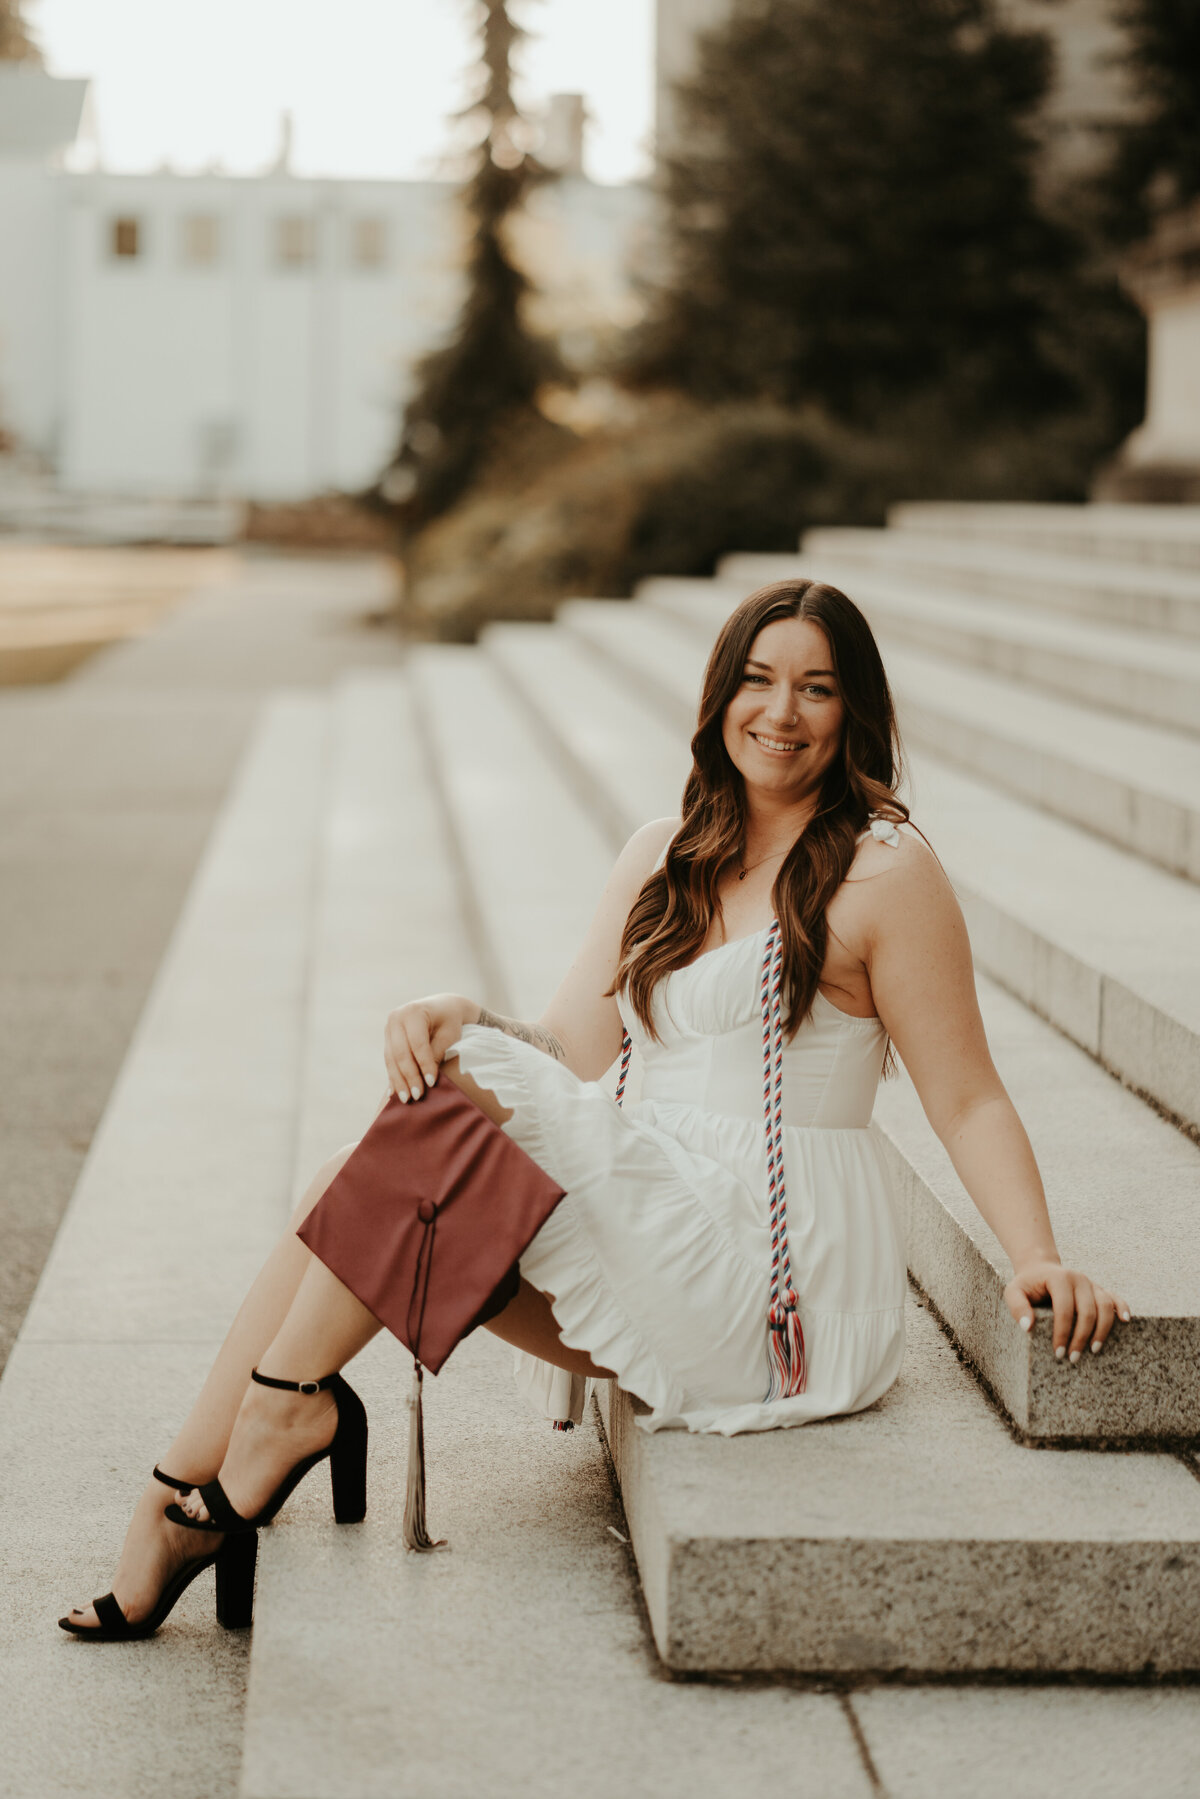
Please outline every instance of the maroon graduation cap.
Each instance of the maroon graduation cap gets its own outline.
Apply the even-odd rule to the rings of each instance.
[[[418,1101],[403,1103],[393,1094],[297,1232],[301,1240],[415,1356],[410,1418],[409,1473],[404,1532],[409,1548],[434,1549],[424,1521],[423,1366],[436,1375],[460,1340],[505,1308],[519,1289],[518,1259],[563,1196],[564,1191],[451,1080],[443,1078]]]

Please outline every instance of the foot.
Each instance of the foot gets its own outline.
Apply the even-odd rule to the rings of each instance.
[[[129,1624],[140,1622],[153,1610],[163,1590],[179,1566],[217,1551],[222,1540],[220,1532],[197,1533],[174,1524],[163,1516],[164,1507],[171,1502],[171,1491],[152,1479],[138,1502],[111,1588]],[[99,1621],[91,1604],[71,1609],[70,1619],[82,1628],[99,1628]]]
[[[300,1461],[329,1447],[337,1430],[338,1406],[332,1391],[301,1395],[250,1383],[242,1402],[218,1479],[232,1507],[246,1520],[257,1515],[290,1471]],[[210,1515],[198,1491],[176,1496],[183,1511],[200,1522]],[[180,1531],[194,1539],[195,1533]]]

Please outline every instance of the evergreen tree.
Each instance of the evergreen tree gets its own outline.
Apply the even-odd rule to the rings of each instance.
[[[1178,204],[1200,197],[1200,0],[1128,0],[1117,14],[1127,36],[1129,64],[1139,115],[1120,133],[1113,161],[1110,191],[1114,206],[1114,227],[1121,237],[1144,235],[1156,206]]]
[[[21,10],[21,0],[0,0],[0,61],[25,62],[40,65],[42,60],[40,52],[23,20]]]
[[[988,0],[741,0],[729,23],[702,41],[698,75],[683,94],[684,137],[666,172],[668,274],[633,348],[629,372],[635,382],[678,386],[705,399],[753,395],[790,405],[816,400],[849,418],[870,420],[912,395],[939,385],[965,416],[982,408],[1018,418],[1064,400],[1072,389],[1046,343],[1051,288],[1076,254],[1071,236],[1041,213],[1034,192],[1038,109],[1052,72],[1046,39],[1004,28]]]
[[[533,414],[536,389],[558,368],[550,351],[525,328],[521,305],[530,284],[511,258],[504,229],[533,184],[545,173],[523,147],[522,123],[511,93],[511,56],[523,33],[510,17],[506,0],[481,0],[481,96],[465,117],[479,117],[484,132],[462,198],[473,231],[466,273],[467,294],[451,339],[418,364],[415,388],[406,408],[399,450],[379,489],[395,503],[404,534],[410,535],[454,505],[492,454],[502,433]]]

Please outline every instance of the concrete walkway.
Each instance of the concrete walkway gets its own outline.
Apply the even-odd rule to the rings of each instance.
[[[7,1357],[208,836],[266,693],[282,686],[325,688],[347,667],[398,665],[402,648],[393,633],[362,622],[388,604],[390,573],[382,560],[245,554],[231,558],[231,578],[178,607],[153,634],[111,647],[59,685],[0,689],[0,1016],[0,1242],[0,1368]]]

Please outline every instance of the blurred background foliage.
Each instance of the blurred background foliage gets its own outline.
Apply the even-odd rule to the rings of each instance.
[[[641,322],[572,375],[524,323],[525,283],[507,247],[506,225],[540,170],[525,150],[508,80],[513,29],[504,0],[484,0],[479,158],[464,195],[475,233],[467,301],[448,344],[423,364],[395,461],[370,498],[396,522],[405,566],[404,623],[421,634],[467,639],[490,617],[548,617],[567,595],[621,596],[655,572],[706,573],[730,549],[790,550],[809,524],[882,522],[887,504],[901,498],[1084,499],[1094,473],[1142,415],[1145,327],[1118,282],[1118,256],[1162,202],[1200,189],[1200,5],[1197,0],[1132,0],[1123,8],[1140,106],[1103,167],[1072,178],[1046,179],[1040,113],[1055,74],[1046,37],[1012,27],[989,0],[744,0],[704,43],[696,77],[682,96],[684,132],[661,177],[661,243]]]
[[[22,62],[40,66],[42,61],[40,50],[22,16],[20,0],[0,0],[0,61]]]
[[[527,432],[537,410],[538,389],[563,372],[556,348],[526,327],[523,308],[531,285],[514,258],[505,229],[533,186],[548,175],[526,148],[531,137],[512,96],[512,52],[523,34],[511,17],[505,0],[487,0],[480,10],[478,96],[461,117],[479,132],[460,203],[469,234],[465,301],[450,339],[420,362],[403,422],[398,449],[373,498],[393,512],[404,542],[411,542],[427,524],[461,500],[511,432]]]
[[[1200,0],[1129,0],[1117,8],[1128,48],[1128,57],[1142,103],[1141,116],[1131,121],[1116,143],[1112,164],[1103,184],[1109,207],[1108,227],[1116,238],[1140,238],[1150,229],[1156,212],[1200,197]]]

